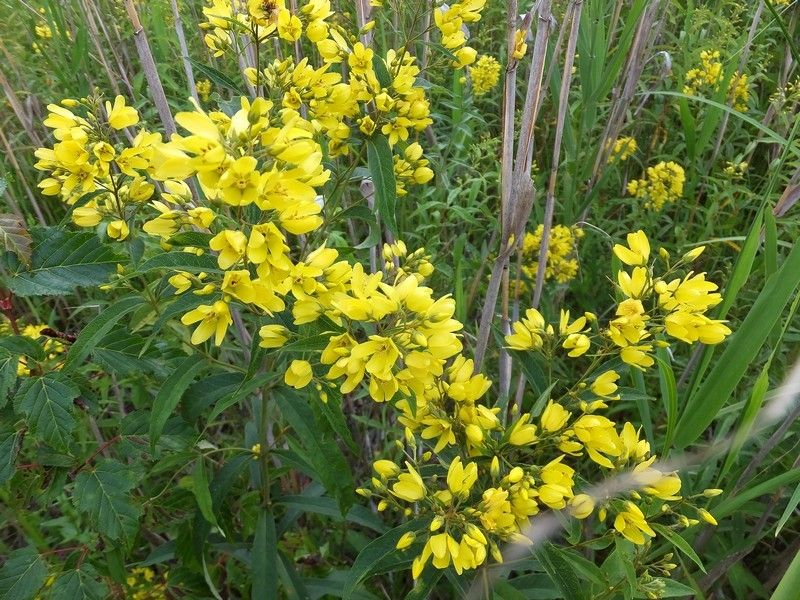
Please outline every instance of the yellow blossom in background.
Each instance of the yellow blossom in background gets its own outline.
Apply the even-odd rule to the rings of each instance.
[[[620,162],[624,162],[637,151],[638,145],[635,138],[623,136],[625,137],[620,137],[614,142],[609,159],[609,163]]]
[[[687,71],[683,91],[686,95],[697,95],[703,93],[707,95],[713,95],[718,89],[724,78],[724,71],[719,50],[712,51],[701,51],[700,56],[700,65]],[[747,110],[749,97],[748,75],[738,72],[733,73],[728,85],[727,98],[735,109],[742,112]]]
[[[476,96],[480,96],[486,94],[498,84],[501,67],[499,62],[493,57],[489,55],[482,55],[469,69],[469,73],[472,81],[473,91]]]
[[[196,82],[196,89],[199,96],[204,102],[208,101],[212,90],[212,86],[211,82],[207,79],[203,79]]]
[[[579,269],[577,254],[578,241],[584,236],[583,230],[577,227],[570,227],[563,225],[556,225],[552,227],[548,246],[547,261],[545,272],[545,280],[554,280],[560,283],[567,283],[576,277]],[[522,270],[531,287],[536,279],[538,268],[538,261],[544,227],[540,224],[533,233],[527,232],[523,238],[522,249],[523,259]]]
[[[646,208],[657,211],[662,210],[665,204],[674,202],[682,197],[685,178],[684,169],[678,164],[673,161],[662,161],[651,167],[647,167],[645,178],[629,181],[627,188],[628,193],[637,198],[643,199]]]

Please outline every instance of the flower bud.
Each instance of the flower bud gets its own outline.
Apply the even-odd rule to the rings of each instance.
[[[416,537],[414,532],[406,532],[399,540],[396,545],[396,549],[403,550],[409,547],[414,541]]]

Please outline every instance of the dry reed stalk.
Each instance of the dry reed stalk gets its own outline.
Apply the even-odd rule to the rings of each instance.
[[[112,71],[105,57],[106,53],[100,43],[99,36],[99,32],[90,11],[86,11],[85,1],[79,4],[79,8],[82,12],[83,21],[87,24],[88,36],[91,40],[95,48],[97,55],[97,59],[100,63],[105,71],[115,96],[121,94],[120,88],[117,82],[117,77]]]
[[[514,132],[513,127],[515,96],[515,85],[517,62],[513,57],[513,44],[517,21],[517,1],[509,2],[508,35],[508,64],[504,89],[503,114],[503,146],[501,172],[501,249],[493,267],[485,299],[476,340],[474,367],[477,373],[481,368],[488,343],[489,335],[501,284],[509,279],[503,275],[511,256],[517,249],[529,217],[533,203],[534,189],[530,174],[529,160],[532,155],[533,124],[541,97],[541,81],[550,30],[550,0],[541,0],[538,5],[537,14],[539,21],[533,53],[526,102],[523,108],[522,121],[523,126],[516,157],[518,169],[514,167]],[[501,348],[501,362],[507,359]],[[509,388],[509,383],[504,381],[502,387]],[[507,368],[502,364],[501,372],[507,372]],[[507,309],[503,316],[507,319]]]
[[[615,86],[612,92],[612,109],[601,138],[602,142],[598,151],[588,187],[587,194],[591,192],[599,179],[602,169],[608,161],[613,141],[617,138],[621,130],[628,110],[632,103],[639,80],[646,62],[644,58],[656,36],[653,35],[656,16],[662,0],[656,0],[644,10],[639,20],[629,52],[625,67],[621,71],[621,86]],[[583,221],[587,218],[590,207],[586,207],[579,220]]]
[[[141,23],[133,0],[124,0],[125,8],[133,28],[134,40],[148,85],[149,90],[157,109],[162,124],[168,137],[177,131],[153,57],[147,38],[146,33]]]
[[[7,158],[18,175],[18,179],[22,184],[23,188],[33,210],[40,224],[44,225],[48,222],[32,190],[27,183],[27,178],[17,160],[11,145],[1,126],[0,129],[0,142],[2,142],[5,152]],[[18,205],[15,212],[21,216],[24,216]]]
[[[117,38],[113,42],[100,12],[97,3],[86,0],[82,0],[85,14],[91,17],[92,23],[96,24],[99,30],[102,34],[106,42],[106,47],[114,58],[117,66],[119,76],[122,80],[129,92],[132,99],[135,95],[133,87],[128,76],[129,68],[125,65],[130,65],[131,62],[127,54],[127,46],[120,37],[118,29],[114,26],[114,32]],[[120,55],[116,49],[119,48],[125,60]]]
[[[533,306],[538,308],[543,287],[555,202],[555,192],[563,134],[564,125],[568,111],[569,92],[572,79],[572,69],[577,48],[577,43],[583,0],[572,0],[568,8],[568,13],[570,17],[570,33],[565,56],[564,67],[561,85],[554,143],[553,147],[551,168],[545,204],[545,212],[542,236],[539,253],[536,279],[533,297]]]
[[[188,47],[178,5],[177,0],[170,0],[174,22],[174,27],[181,51],[182,55],[182,61],[187,79],[190,96],[199,104],[199,98],[197,93],[195,80],[192,66],[190,60]]]
[[[40,147],[43,143],[33,126],[32,120],[23,108],[19,101],[13,88],[6,77],[1,67],[0,69],[0,85],[3,89],[7,100],[17,118],[22,125],[26,133],[35,146]]]

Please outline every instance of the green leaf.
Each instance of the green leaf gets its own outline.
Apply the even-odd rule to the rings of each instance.
[[[734,391],[763,346],[800,282],[800,243],[796,243],[776,274],[768,279],[748,314],[731,339],[725,343],[725,349],[714,367],[700,387],[689,399],[677,427],[675,443],[678,448],[684,448],[696,440],[715,419],[719,411],[731,397]]]
[[[329,493],[337,500],[342,511],[348,510],[353,501],[353,490],[355,486],[349,466],[329,429],[324,428],[323,424],[316,420],[307,400],[285,389],[272,395],[278,405],[282,414],[297,435],[296,439],[289,439],[290,446],[305,458],[315,471],[318,479]]]
[[[178,404],[182,395],[205,364],[198,356],[189,356],[183,360],[173,372],[167,377],[154,400],[150,422],[149,432],[151,447],[154,449],[168,419]]]
[[[110,332],[113,327],[122,317],[131,312],[141,305],[144,301],[139,297],[128,297],[112,303],[103,310],[84,327],[68,351],[64,364],[63,371],[67,372],[81,365],[84,360],[94,349],[97,343]]]
[[[65,295],[71,293],[78,287],[89,286],[93,287],[105,282],[121,259],[111,246],[102,243],[93,232],[69,232],[54,228],[33,232],[36,240],[33,249],[30,270],[13,273],[6,281],[7,286],[18,296],[49,295]]]
[[[43,361],[46,357],[41,344],[36,340],[20,335],[5,335],[0,338],[0,347],[15,355],[24,355],[29,357],[38,362]]]
[[[32,239],[22,218],[14,214],[0,213],[0,247],[17,255],[18,259],[27,267],[31,267],[31,251]]]
[[[277,552],[278,547],[274,517],[270,510],[261,510],[255,531],[251,554],[252,590],[251,596],[253,600],[260,600],[268,598],[277,598],[277,583],[278,579],[277,568],[278,559]]]
[[[196,71],[207,77],[211,81],[218,86],[226,88],[234,92],[238,95],[242,95],[244,92],[240,85],[236,84],[232,79],[217,69],[199,62],[189,57],[188,59]]]
[[[15,410],[24,415],[34,435],[59,449],[67,449],[70,439],[70,435],[76,424],[73,414],[73,401],[80,393],[75,385],[58,374],[48,374],[42,377],[30,378],[21,385],[15,400]]]
[[[656,360],[658,365],[660,390],[667,417],[667,427],[665,435],[662,454],[668,452],[672,442],[678,417],[678,402],[676,381],[666,348],[658,348],[656,351]]]
[[[11,553],[8,557],[0,570],[0,600],[28,600],[34,597],[44,583],[48,570],[45,562],[31,545]]]
[[[368,165],[374,186],[375,192],[375,204],[378,213],[388,229],[395,236],[399,235],[396,218],[396,184],[393,163],[392,152],[386,137],[377,133],[366,140]]]
[[[796,600],[797,596],[797,592],[800,587],[800,551],[795,556],[769,600]]]
[[[662,525],[655,523],[651,523],[654,530],[676,548],[680,550],[683,554],[698,566],[703,573],[707,572],[700,558],[688,542],[676,532]]]
[[[138,268],[139,272],[144,273],[155,270],[163,270],[176,271],[180,270],[192,273],[208,272],[209,273],[220,273],[224,272],[219,268],[216,258],[210,255],[206,254],[198,256],[188,252],[175,251],[159,254],[143,262]]]
[[[304,512],[319,514],[331,517],[339,521],[344,520],[373,530],[379,533],[385,533],[387,529],[383,521],[372,512],[361,506],[356,505],[351,507],[343,518],[340,508],[332,498],[303,495],[282,496],[273,501],[284,506]]]
[[[100,578],[93,566],[84,563],[80,568],[64,572],[56,579],[51,588],[49,600],[104,600],[109,597],[109,591],[107,586]]]
[[[14,475],[16,458],[19,451],[21,436],[19,432],[5,425],[0,431],[0,485],[4,484]],[[4,413],[0,413],[0,417],[5,423],[10,415]]]
[[[578,600],[586,597],[586,593],[585,584],[581,584],[574,569],[563,556],[561,551],[552,544],[547,541],[537,553],[542,566],[555,584],[566,598]]]
[[[129,467],[115,460],[105,459],[98,462],[94,469],[81,471],[76,477],[73,498],[74,504],[79,511],[86,514],[101,534],[113,540],[131,541],[136,533],[141,512],[139,507],[132,503],[128,493],[135,485]]]
[[[208,477],[205,468],[203,459],[201,457],[196,463],[192,478],[192,490],[203,518],[209,523],[219,528],[219,524],[213,511],[212,501],[209,489]]]
[[[800,503],[800,485],[798,485],[791,496],[783,513],[776,526],[775,535],[777,537],[785,524],[794,513],[795,510]],[[2,483],[2,478],[0,478],[0,483]]]
[[[157,362],[158,352],[152,347],[148,347],[146,338],[128,333],[127,328],[119,327],[112,330],[102,339],[96,345],[91,352],[92,360],[109,372],[124,375],[156,371],[160,372],[161,368]]]
[[[373,569],[388,557],[398,552],[396,548],[397,543],[405,533],[422,529],[428,525],[430,518],[426,517],[421,517],[408,522],[387,532],[364,547],[356,558],[351,568],[344,586],[342,597],[345,600],[352,598],[357,586],[372,573]]]
[[[8,400],[9,394],[13,389],[17,379],[17,372],[19,360],[18,356],[9,352],[4,349],[0,349],[0,408],[4,407]]]

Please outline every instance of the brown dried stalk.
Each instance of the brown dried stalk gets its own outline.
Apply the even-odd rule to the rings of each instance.
[[[173,15],[174,27],[181,51],[183,64],[190,95],[197,102],[199,102],[193,70],[189,57],[189,53],[178,5],[176,0],[171,0],[171,6]]]
[[[554,210],[556,185],[564,125],[568,109],[568,99],[572,78],[572,71],[577,47],[577,43],[583,0],[573,0],[568,7],[568,14],[570,18],[570,35],[567,46],[560,92],[555,137],[553,147],[551,168],[545,204],[545,212],[542,237],[539,251],[537,272],[533,298],[533,307],[538,307],[543,287]]]
[[[151,49],[148,42],[146,33],[141,23],[133,0],[125,0],[125,8],[133,28],[134,40],[151,95],[155,104],[167,136],[171,136],[177,130],[168,104],[162,83],[155,64]]]

